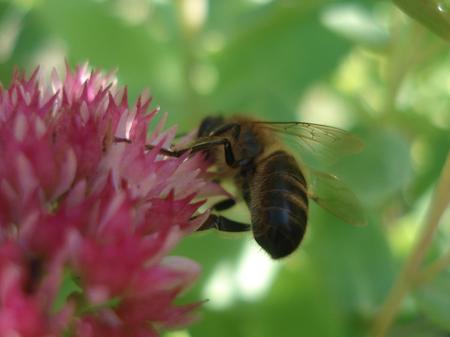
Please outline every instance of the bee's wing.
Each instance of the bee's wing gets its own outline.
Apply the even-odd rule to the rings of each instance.
[[[340,156],[358,152],[362,149],[363,145],[360,139],[341,129],[325,125],[302,122],[256,122],[261,127],[290,137],[283,137],[287,140],[294,140],[300,147],[300,149],[310,153],[315,157],[327,163],[336,161]]]
[[[299,150],[304,153],[308,152],[315,158],[323,162],[328,163],[336,161],[339,157],[360,151],[363,146],[362,142],[356,137],[341,129],[325,125],[301,122],[256,122],[262,127],[286,136],[285,140],[294,140],[298,146]],[[365,225],[367,222],[364,210],[354,193],[340,180],[336,176],[321,172],[312,170],[307,167],[308,176],[308,193],[310,198],[323,208],[349,224],[358,225]]]
[[[317,171],[310,171],[308,181],[309,185],[308,192],[310,198],[323,208],[346,222],[353,225],[360,226],[366,225],[367,221],[364,210],[360,202],[353,192],[340,180],[336,176]]]

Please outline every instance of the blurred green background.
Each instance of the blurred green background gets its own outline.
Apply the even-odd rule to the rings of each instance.
[[[182,131],[191,130],[206,114],[242,112],[258,116],[262,119],[283,121],[298,120],[328,124],[350,130],[365,142],[363,153],[343,159],[328,169],[340,176],[358,195],[367,211],[370,225],[360,228],[352,227],[313,206],[307,234],[301,248],[290,257],[280,262],[270,261],[248,235],[225,235],[214,232],[195,235],[185,241],[175,252],[194,258],[203,266],[203,275],[182,301],[210,298],[200,311],[202,319],[186,330],[167,332],[166,337],[266,337],[278,336],[337,337],[366,336],[418,234],[450,145],[450,66],[449,43],[450,30],[449,1],[398,0],[394,3],[388,1],[274,0],[114,0],[17,0],[0,2],[0,80],[8,84],[14,64],[29,71],[40,64],[45,75],[52,66],[62,70],[65,58],[71,66],[88,60],[92,66],[108,70],[117,68],[120,82],[128,85],[133,100],[146,87],[164,111],[169,111],[169,124],[177,123]],[[399,309],[388,336],[426,337],[450,335],[450,269],[446,270],[413,287]],[[450,252],[450,215],[447,211],[424,261],[426,265]],[[244,207],[238,206],[231,216],[243,219],[249,217]]]

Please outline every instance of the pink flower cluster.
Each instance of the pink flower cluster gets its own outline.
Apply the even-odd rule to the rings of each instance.
[[[194,281],[200,270],[194,262],[184,258],[166,256],[178,241],[201,225],[205,214],[192,219],[201,204],[200,198],[218,191],[205,178],[206,163],[198,156],[172,158],[160,155],[158,148],[170,146],[176,129],[163,130],[164,116],[149,136],[148,125],[158,110],[147,111],[151,100],[140,96],[133,108],[128,106],[126,89],[117,89],[113,76],[88,71],[85,65],[72,72],[68,69],[63,81],[54,72],[50,86],[41,86],[37,78],[37,71],[28,79],[16,72],[8,89],[0,88],[0,336],[84,336],[157,336],[159,330],[188,324],[194,317],[193,310],[199,303],[182,306],[174,305],[174,299]],[[130,143],[116,142],[116,137],[130,139]],[[155,144],[155,149],[146,150],[145,144]]]

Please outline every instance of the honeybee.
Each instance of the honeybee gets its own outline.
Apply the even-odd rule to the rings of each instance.
[[[299,142],[302,147],[329,157],[344,152],[357,152],[361,147],[361,143],[357,138],[338,128],[317,124],[297,122],[263,122],[240,116],[228,117],[206,117],[199,126],[196,139],[187,149],[175,151],[180,154],[188,149],[192,152],[203,151],[211,162],[216,165],[220,177],[231,177],[249,209],[251,217],[251,226],[214,214],[202,225],[201,230],[215,228],[222,231],[237,232],[252,229],[255,240],[272,258],[277,259],[285,257],[295,251],[301,242],[307,226],[309,203],[310,199],[348,223],[359,225],[365,224],[364,213],[356,197],[339,179],[331,175],[318,172],[310,173],[311,180],[306,179],[303,168],[292,154],[288,152],[278,138],[277,134],[289,135]],[[226,200],[214,206],[216,210],[226,209],[234,204],[234,200]]]
[[[328,158],[347,152],[357,152],[362,146],[361,142],[355,137],[343,130],[329,126],[302,122],[264,122],[241,116],[226,117],[205,117],[199,126],[196,138],[189,146],[180,149],[160,150],[164,155],[179,156],[187,152],[195,153],[201,151],[211,163],[215,165],[219,178],[232,178],[249,209],[251,218],[251,225],[235,221],[212,213],[199,230],[215,229],[227,232],[238,232],[252,230],[254,239],[273,259],[279,259],[287,256],[296,250],[302,240],[306,230],[308,219],[309,200],[313,200],[320,206],[347,222],[356,225],[362,225],[366,222],[363,210],[354,194],[336,176],[307,169],[304,164],[300,165],[293,155],[285,149],[278,136],[286,135],[297,141],[300,148]],[[232,199],[227,199],[213,206],[216,212],[232,207],[236,202]],[[309,173],[308,180],[304,175],[305,170]]]

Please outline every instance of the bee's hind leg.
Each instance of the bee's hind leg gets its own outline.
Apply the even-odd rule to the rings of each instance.
[[[251,226],[248,224],[243,223],[231,220],[225,217],[216,215],[212,213],[208,218],[197,231],[201,231],[205,230],[214,229],[225,232],[245,232],[250,230]]]

